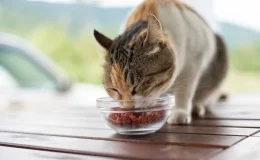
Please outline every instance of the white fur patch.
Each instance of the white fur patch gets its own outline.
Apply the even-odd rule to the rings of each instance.
[[[176,101],[176,105],[179,110],[173,110],[173,111],[168,121],[171,124],[188,124],[191,120],[191,114],[192,100],[200,78],[204,70],[209,64],[214,55],[215,51],[215,37],[212,31],[204,22],[201,18],[185,7],[183,11],[175,5],[170,5],[166,6],[158,4],[157,8],[158,14],[158,18],[160,21],[164,32],[171,46],[174,51],[174,56],[176,64],[174,75],[169,84],[175,83],[174,90]]]
[[[134,100],[136,100],[135,103],[135,108],[144,108],[151,107],[155,106],[157,102],[155,101],[157,100],[148,99],[150,100],[146,99],[144,98],[146,97],[140,96],[134,96]]]

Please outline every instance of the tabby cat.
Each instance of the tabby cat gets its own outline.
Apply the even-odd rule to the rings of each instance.
[[[124,25],[122,33],[116,38],[112,40],[96,30],[94,32],[94,37],[103,50],[105,62],[104,67],[103,84],[110,97],[120,100],[129,100],[147,97],[154,98],[166,93],[171,93],[175,95],[176,99],[176,104],[172,111],[168,121],[169,124],[189,124],[192,119],[192,113],[200,117],[204,117],[206,109],[205,107],[211,105],[218,100],[221,94],[221,88],[227,72],[227,56],[225,44],[220,36],[214,33],[209,26],[201,16],[188,6],[176,0],[145,0],[131,12]],[[124,103],[122,107],[129,108],[133,107],[134,104]],[[153,102],[147,102],[147,106]]]

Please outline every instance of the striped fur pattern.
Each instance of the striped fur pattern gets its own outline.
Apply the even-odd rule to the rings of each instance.
[[[103,84],[110,97],[120,100],[129,100],[146,97],[150,97],[154,98],[166,93],[173,93],[176,97],[176,104],[168,121],[171,124],[187,124],[191,122],[191,115],[192,111],[199,116],[204,116],[205,112],[205,106],[213,103],[220,96],[221,86],[227,72],[227,59],[225,45],[223,41],[219,36],[214,34],[213,32],[203,19],[193,10],[188,6],[176,0],[145,0],[131,12],[124,25],[124,32],[112,40],[101,33],[95,30],[94,35],[97,41],[105,51],[105,58],[103,80]],[[121,105],[126,108],[149,106],[152,102],[148,102],[139,106],[126,102]]]

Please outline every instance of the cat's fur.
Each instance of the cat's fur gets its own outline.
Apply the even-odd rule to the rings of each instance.
[[[114,40],[110,39],[97,31],[94,32],[95,38],[105,51],[105,58],[103,82],[105,88],[110,96],[116,99],[128,100],[145,97],[157,97],[165,93],[173,93],[176,98],[176,104],[168,120],[169,124],[187,124],[191,122],[191,115],[192,111],[202,117],[205,113],[205,106],[210,105],[215,102],[219,98],[222,84],[227,72],[227,58],[225,45],[222,39],[212,31],[205,21],[193,10],[186,5],[181,3],[176,0],[144,0],[139,6],[132,11],[125,23],[123,33]],[[133,104],[125,103],[122,105],[127,108],[133,107]]]

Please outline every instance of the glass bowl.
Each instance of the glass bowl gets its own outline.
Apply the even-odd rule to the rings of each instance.
[[[175,105],[175,97],[172,95],[163,95],[158,98],[154,98],[138,99],[130,101],[114,100],[110,98],[101,98],[97,99],[97,106],[103,115],[106,123],[119,134],[126,135],[141,135],[153,133],[159,130],[166,122],[171,112],[172,107]],[[132,104],[147,104],[147,102],[152,102],[152,105],[149,105],[149,107],[140,107],[136,108],[128,109],[123,108],[121,104],[127,103]]]

